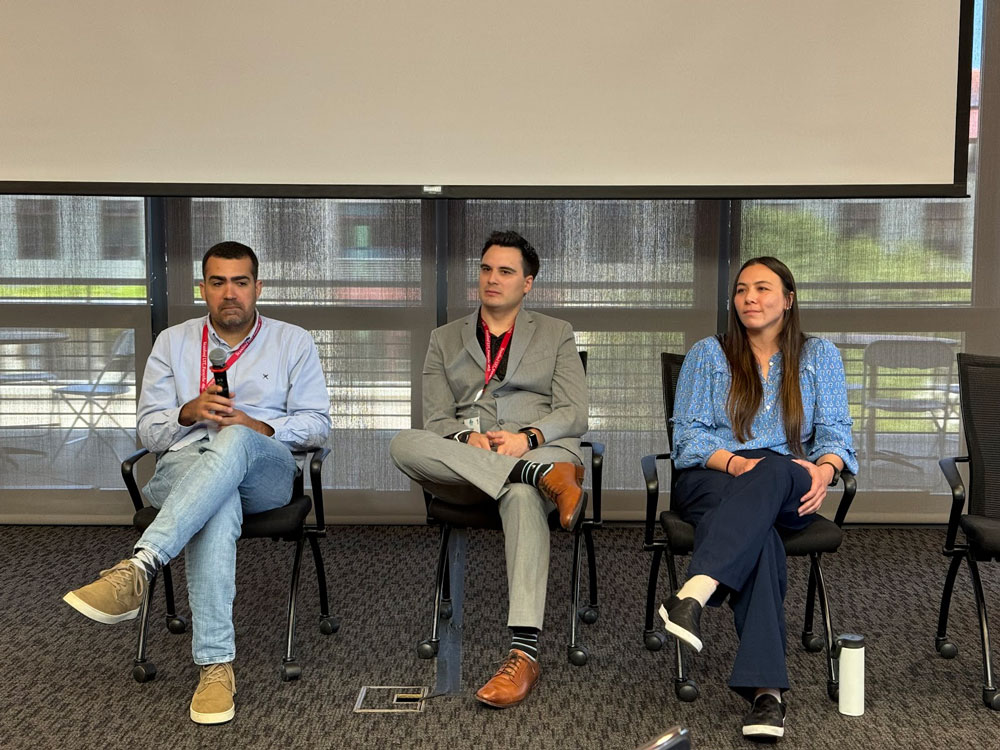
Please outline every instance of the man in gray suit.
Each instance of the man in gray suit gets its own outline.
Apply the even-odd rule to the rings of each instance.
[[[513,633],[509,655],[495,675],[475,694],[478,700],[501,709],[522,702],[539,678],[538,638],[543,622],[549,555],[548,513],[555,505],[563,528],[573,529],[583,509],[581,436],[587,429],[588,399],[585,375],[569,323],[522,309],[524,297],[531,289],[540,264],[535,249],[516,232],[493,232],[481,251],[478,312],[432,331],[423,371],[423,408],[425,429],[400,431],[389,447],[395,466],[433,494],[454,503],[477,503],[488,497],[498,502],[504,530],[509,599],[508,624]]]

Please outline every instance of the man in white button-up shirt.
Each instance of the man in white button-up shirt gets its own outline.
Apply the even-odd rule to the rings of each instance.
[[[299,327],[260,316],[255,305],[262,288],[256,256],[248,246],[226,241],[210,248],[203,259],[202,293],[209,315],[168,328],[156,340],[147,363],[138,408],[138,432],[143,445],[158,455],[157,468],[144,493],[160,511],[137,543],[134,556],[101,573],[99,580],[67,594],[63,600],[91,619],[109,624],[137,617],[147,585],[159,568],[186,548],[188,591],[192,615],[192,651],[195,663],[201,666],[201,678],[190,707],[191,720],[205,724],[222,723],[234,718],[235,681],[231,665],[236,653],[231,607],[235,594],[235,547],[244,514],[260,513],[288,503],[297,466],[292,452],[321,446],[330,430],[328,395],[315,344],[309,333]],[[228,397],[215,382],[213,369],[225,369]],[[209,352],[221,349],[224,368],[210,367]]]

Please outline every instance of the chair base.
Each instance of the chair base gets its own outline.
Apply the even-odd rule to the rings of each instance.
[[[666,642],[666,636],[665,632],[656,630],[646,630],[643,635],[645,648],[649,651],[660,651]]]
[[[826,651],[827,673],[827,694],[832,701],[837,701],[839,696],[839,683],[837,677],[837,657],[833,637],[833,627],[828,598],[822,570],[820,553],[809,553],[810,569],[803,628],[801,638],[804,649],[808,652]],[[653,617],[661,557],[666,554],[666,565],[670,586],[668,597],[677,591],[678,585],[674,554],[668,544],[661,546],[651,546],[652,556],[646,606],[646,626],[643,633],[643,639],[646,649],[653,652],[661,650],[667,639],[667,633],[653,625]],[[699,697],[698,687],[688,674],[687,656],[682,649],[680,640],[675,639],[675,653],[676,675],[674,679],[675,693],[679,700],[690,703]],[[816,599],[819,601],[825,636],[813,632]]]
[[[675,693],[678,699],[683,702],[694,702],[699,696],[699,690],[695,682],[689,678],[674,678],[674,687]]]
[[[308,531],[296,541],[288,598],[285,654],[279,669],[279,678],[285,682],[296,680],[301,676],[302,669],[295,659],[294,650],[294,634],[296,622],[295,606],[301,562],[305,544],[308,539],[316,568],[320,599],[319,631],[326,636],[339,631],[340,623],[328,611],[328,594],[325,575],[325,568],[316,536],[313,532]],[[140,626],[132,672],[133,678],[140,683],[152,681],[157,675],[157,666],[146,658],[146,652],[151,601],[158,575],[148,585],[139,615]],[[167,611],[165,617],[166,628],[172,635],[186,633],[188,621],[185,617],[176,614],[175,609],[171,569],[168,562],[161,570]]]
[[[294,681],[300,678],[302,672],[301,667],[294,661],[288,661],[282,663],[279,670],[280,679],[284,682]]]
[[[971,549],[957,544],[954,548],[946,548],[943,553],[951,559],[945,581],[940,608],[938,628],[935,640],[935,649],[942,658],[953,659],[958,653],[958,646],[948,638],[947,629],[951,599],[957,574],[963,560],[967,562],[977,607],[982,655],[982,698],[984,705],[992,710],[1000,711],[1000,690],[995,685],[993,677],[989,625],[985,598],[977,561]]]
[[[145,683],[151,681],[155,678],[157,671],[155,664],[144,659],[142,662],[137,661],[134,665],[131,673],[136,682],[141,683]]]
[[[956,657],[958,653],[958,646],[946,638],[936,637],[935,640],[935,649],[942,658],[948,659],[952,659]]]
[[[589,660],[589,651],[586,646],[578,642],[577,625],[581,621],[590,626],[599,620],[600,610],[597,598],[596,564],[592,534],[595,523],[584,519],[573,532],[573,557],[570,584],[570,631],[566,657],[573,666],[584,666]],[[436,659],[440,650],[440,623],[454,618],[456,606],[461,607],[461,603],[453,603],[452,594],[450,557],[449,553],[453,527],[442,519],[440,527],[439,545],[435,579],[435,590],[431,636],[417,644],[416,654],[419,659]],[[580,570],[584,544],[586,548],[590,588],[590,601],[582,606],[580,602]]]
[[[569,645],[567,648],[568,661],[575,666],[581,666],[586,665],[589,660],[589,650],[583,644]]]

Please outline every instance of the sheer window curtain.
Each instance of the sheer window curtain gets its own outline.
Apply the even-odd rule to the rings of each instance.
[[[136,361],[143,362],[150,346],[148,284],[143,198],[63,197],[21,195],[0,197],[0,473],[0,520],[7,522],[57,520],[67,522],[107,522],[120,516],[118,462],[135,448]]]

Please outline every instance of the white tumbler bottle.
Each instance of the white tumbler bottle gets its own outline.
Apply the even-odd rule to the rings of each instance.
[[[863,636],[854,634],[842,634],[837,640],[839,656],[839,712],[844,715],[859,716],[864,713],[864,663],[865,645]]]

